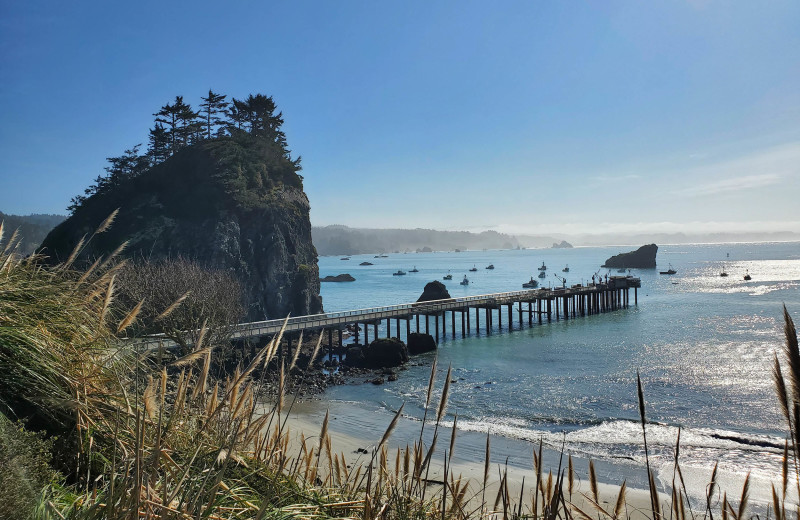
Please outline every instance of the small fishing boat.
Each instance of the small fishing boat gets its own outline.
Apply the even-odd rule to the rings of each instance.
[[[540,271],[545,271],[547,268],[544,262],[543,262],[542,266],[537,269]]]
[[[452,275],[448,270],[448,274],[446,274],[443,278],[443,280],[452,280]]]
[[[744,280],[746,281],[750,281],[751,279],[751,275],[749,275],[749,271],[748,270],[744,276]]]
[[[460,285],[464,285],[465,286],[469,284],[469,281],[466,275],[465,275],[463,279],[460,283]]]
[[[490,264],[484,269],[491,270],[495,269],[494,265],[492,264]]]
[[[415,265],[412,270],[409,271],[413,273],[419,272],[417,268],[416,267]]]
[[[532,277],[531,278],[529,282],[522,283],[522,287],[525,288],[537,288],[539,284],[537,283],[539,282]]]
[[[340,258],[340,260],[350,260],[350,258],[348,257],[344,257]]]
[[[542,279],[546,277],[546,273],[543,271],[541,271],[538,276],[538,278],[542,278]]]
[[[476,268],[474,264],[473,268],[469,269],[470,272],[477,272],[477,266]]]
[[[393,273],[394,276],[399,276],[408,274],[405,271],[399,270],[398,271]]]
[[[665,275],[672,275],[676,274],[677,271],[672,268],[671,264],[669,264],[669,269],[666,271],[660,271],[660,274]]]
[[[725,270],[724,264],[722,267],[722,270],[719,275],[721,277],[728,277],[728,273]]]
[[[562,270],[562,272],[569,272],[570,270],[569,265],[568,267],[568,263]]]

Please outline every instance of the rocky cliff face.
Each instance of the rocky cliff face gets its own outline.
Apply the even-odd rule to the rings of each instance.
[[[611,268],[656,268],[656,256],[658,248],[656,244],[645,245],[634,251],[623,253],[613,256],[606,260],[602,267]]]
[[[119,214],[109,231],[92,237],[82,256],[84,261],[108,254],[128,239],[128,244],[123,254],[127,257],[161,258],[181,255],[212,268],[228,270],[237,276],[246,292],[244,299],[248,309],[246,320],[259,320],[316,313],[322,311],[316,251],[312,244],[308,201],[299,179],[294,183],[283,182],[247,192],[244,198],[237,179],[228,172],[232,164],[220,161],[218,142],[215,149],[200,145],[186,149],[120,188],[106,194],[91,197],[69,218],[53,230],[42,243],[43,251],[55,261],[65,260],[83,235],[89,237],[104,218],[119,207]]]

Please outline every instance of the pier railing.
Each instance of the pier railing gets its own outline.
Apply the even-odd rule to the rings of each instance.
[[[231,339],[238,339],[276,334],[286,323],[286,331],[290,332],[308,329],[318,329],[355,323],[366,323],[391,318],[403,318],[415,315],[435,314],[468,307],[491,307],[519,302],[528,302],[572,295],[584,294],[613,288],[636,287],[640,286],[640,279],[631,277],[612,277],[605,283],[593,284],[551,289],[543,288],[477,295],[422,302],[414,302],[344,311],[339,311],[279,319],[275,319],[238,324],[232,327]],[[144,347],[173,346],[173,342],[162,335],[154,335],[140,340]]]

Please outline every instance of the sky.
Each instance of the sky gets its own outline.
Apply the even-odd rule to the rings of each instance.
[[[289,147],[301,157],[313,224],[538,233],[800,231],[800,2],[698,1],[639,2],[440,1],[149,2],[0,1],[0,211],[17,214],[59,213],[102,172],[107,158],[145,141],[156,110],[179,94],[195,106],[209,89],[239,98],[258,92],[273,96],[284,116]]]

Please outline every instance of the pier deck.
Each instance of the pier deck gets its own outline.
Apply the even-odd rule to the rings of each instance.
[[[406,340],[411,333],[411,322],[416,321],[415,332],[420,332],[420,316],[425,320],[424,331],[433,335],[437,339],[447,335],[447,313],[450,312],[450,336],[455,337],[457,333],[456,321],[460,321],[460,333],[462,338],[471,333],[473,320],[476,334],[481,330],[481,310],[485,313],[484,332],[491,334],[496,322],[499,331],[503,329],[503,309],[507,307],[507,328],[513,328],[513,307],[517,304],[518,328],[523,326],[525,314],[530,327],[533,323],[535,315],[538,322],[566,319],[612,311],[630,306],[630,289],[634,289],[634,304],[638,304],[638,288],[642,286],[640,279],[632,276],[613,276],[604,282],[551,289],[544,288],[471,296],[424,302],[407,303],[389,306],[293,317],[287,319],[277,319],[239,324],[233,327],[232,340],[256,339],[276,335],[285,323],[288,339],[294,333],[327,329],[329,345],[332,341],[333,333],[338,332],[340,345],[343,338],[343,332],[348,326],[355,331],[355,339],[358,343],[362,324],[364,344],[369,342],[369,328],[373,328],[373,339],[379,337],[378,325],[386,320],[385,335],[392,337],[392,319],[396,323],[394,337],[401,337],[401,320],[405,322]],[[170,348],[176,344],[165,337],[157,335],[141,339],[140,345],[146,348]],[[435,322],[433,332],[429,323],[432,316]]]

